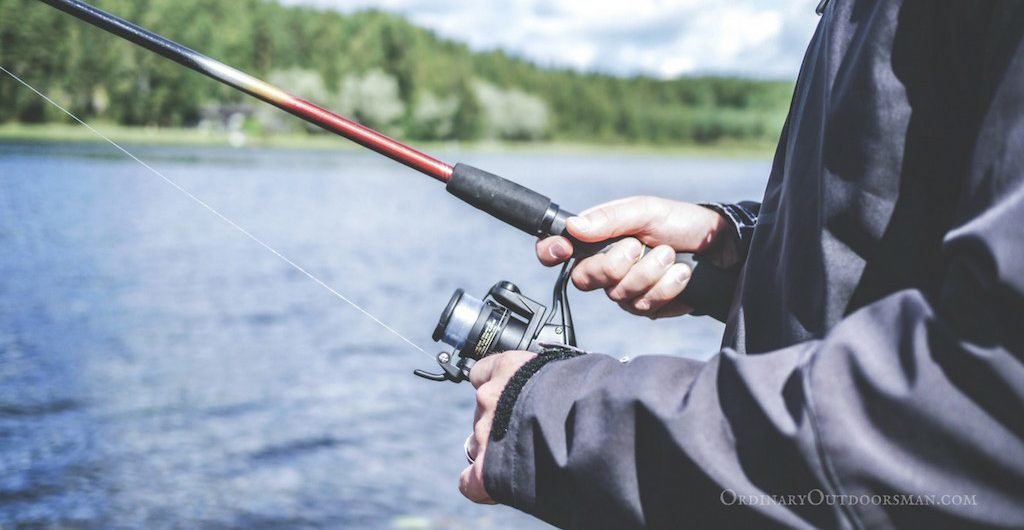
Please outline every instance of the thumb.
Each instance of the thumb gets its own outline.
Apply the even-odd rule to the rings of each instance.
[[[609,202],[592,208],[580,215],[567,219],[567,228],[569,233],[581,241],[588,242],[597,242],[625,235],[637,235],[642,233],[650,227],[652,221],[660,214],[658,204],[642,196]]]

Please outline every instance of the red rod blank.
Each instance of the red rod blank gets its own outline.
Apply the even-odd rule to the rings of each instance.
[[[421,172],[438,180],[447,183],[453,172],[452,166],[369,128],[340,116],[319,106],[299,98],[293,98],[289,101],[283,102],[282,107],[288,107],[286,110],[308,121],[351,140],[361,145]]]

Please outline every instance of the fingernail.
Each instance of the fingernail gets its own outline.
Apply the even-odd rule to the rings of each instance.
[[[591,222],[587,218],[576,216],[578,217],[573,217],[567,220],[567,224],[571,225],[573,230],[581,232],[587,232],[591,231],[593,227]]]
[[[643,245],[637,241],[631,239],[623,243],[624,248],[623,252],[626,259],[631,262],[634,262],[639,259],[643,250]]]
[[[570,257],[571,252],[568,248],[560,244],[556,244],[549,248],[549,254],[554,258],[558,260],[564,260]]]
[[[675,281],[681,284],[687,282],[691,275],[691,270],[685,266],[681,266],[676,274]]]
[[[656,258],[661,265],[665,267],[672,265],[675,261],[675,252],[669,247],[659,247],[657,250],[657,254]]]
[[[645,311],[649,309],[650,309],[650,303],[649,301],[645,299],[640,299],[642,300],[637,301],[635,305],[636,309],[641,311]]]

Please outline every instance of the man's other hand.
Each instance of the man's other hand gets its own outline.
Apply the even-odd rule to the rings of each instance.
[[[459,490],[465,497],[474,502],[482,504],[496,504],[485,489],[483,480],[484,458],[495,411],[502,392],[510,379],[520,367],[537,355],[527,351],[509,351],[502,353],[488,356],[475,363],[471,370],[470,381],[476,389],[476,409],[472,434],[467,445],[467,456],[473,459],[473,463],[462,471],[459,482]]]

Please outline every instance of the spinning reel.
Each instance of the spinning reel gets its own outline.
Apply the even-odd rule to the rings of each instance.
[[[434,381],[449,381],[456,383],[469,379],[470,370],[475,362],[489,355],[510,350],[526,350],[539,353],[548,347],[561,345],[575,347],[576,341],[567,294],[567,286],[572,260],[563,266],[554,287],[550,312],[542,304],[522,294],[516,285],[507,281],[497,282],[481,300],[457,289],[446,306],[432,335],[433,340],[442,342],[452,347],[453,352],[441,351],[436,358],[442,373],[432,373],[416,369],[413,374]],[[561,318],[555,322],[555,315],[560,314]]]

